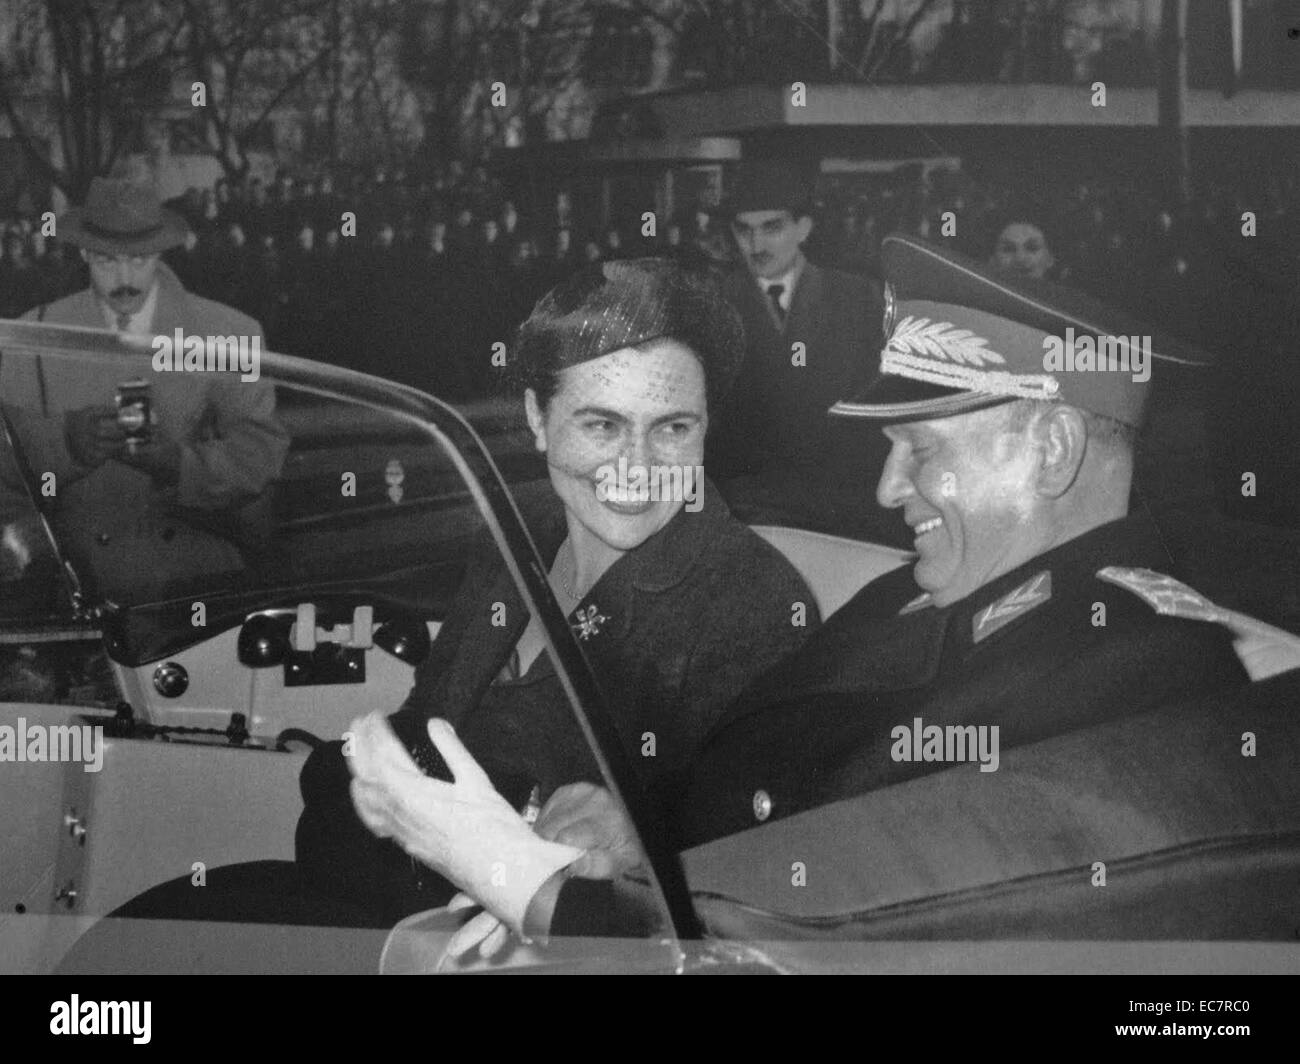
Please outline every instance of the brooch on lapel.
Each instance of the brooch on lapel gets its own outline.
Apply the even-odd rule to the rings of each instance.
[[[593,603],[584,610],[580,608],[574,612],[577,623],[570,626],[580,640],[586,641],[600,632],[601,628],[610,618],[599,613],[598,607]]]

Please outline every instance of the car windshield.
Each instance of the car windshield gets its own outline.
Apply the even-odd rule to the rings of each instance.
[[[49,546],[41,541],[30,494],[44,499],[59,542],[89,600],[133,606],[239,588],[253,593],[282,585],[371,578],[420,566],[440,566],[453,587],[467,540],[479,531],[464,483],[445,456],[431,448],[420,429],[385,412],[260,379],[242,381],[239,374],[154,374],[149,353],[66,329],[63,346],[10,340],[4,347],[0,400],[15,440],[0,475],[10,532],[9,558],[41,552],[23,564],[29,578],[49,564]],[[541,476],[540,462],[521,443],[510,403],[488,400],[470,410],[509,479],[524,484]],[[143,411],[148,420],[118,460],[104,461],[98,440]],[[177,443],[181,452],[168,470],[150,466],[155,452]],[[22,485],[24,465],[32,483]]]
[[[600,698],[582,649],[548,587],[535,548],[560,509],[510,402],[492,399],[466,412],[492,443],[488,451],[461,414],[414,391],[300,359],[263,354],[255,380],[232,371],[157,372],[149,351],[130,347],[109,333],[0,322],[0,527],[4,531],[0,591],[10,635],[56,614],[105,627],[112,664],[120,675],[154,676],[152,663],[234,632],[254,614],[296,621],[299,634],[309,605],[319,640],[358,629],[360,604],[372,609],[376,636],[391,617],[413,617],[436,633],[471,566],[486,566],[501,574],[495,588],[541,613],[546,646],[530,675],[548,676],[577,724],[564,730],[583,749],[566,751],[617,796],[626,780],[612,764]],[[662,896],[652,890],[659,913],[654,935],[672,952],[673,924]],[[399,707],[369,704],[361,687],[353,715]],[[259,719],[276,717],[252,706],[253,745]]]

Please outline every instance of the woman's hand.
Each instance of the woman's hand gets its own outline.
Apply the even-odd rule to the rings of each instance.
[[[580,848],[585,853],[569,867],[569,875],[593,879],[609,879],[632,871],[644,862],[644,854],[636,844],[633,828],[621,805],[606,788],[585,782],[562,786],[553,793],[539,815],[533,829],[543,838]]]
[[[476,946],[480,957],[488,961],[497,955],[513,940],[510,931],[492,912],[484,910],[479,912],[462,925],[449,941],[437,966],[437,970],[442,970],[452,961],[458,962]],[[478,907],[478,902],[467,894],[459,893],[453,897],[446,907],[450,911],[459,911]]]
[[[495,790],[486,774],[456,737],[450,723],[436,718],[428,723],[428,734],[454,776],[454,784],[425,777],[380,714],[373,714],[352,724],[344,748],[354,777],[350,790],[359,817],[376,836],[391,837],[405,850],[474,897],[517,933],[533,895],[552,875],[582,855],[578,848],[541,839]]]
[[[607,789],[588,783],[576,783],[557,788],[543,808],[534,826],[537,834],[549,840],[581,848],[584,852],[568,869],[568,875],[594,879],[608,879],[634,870],[642,863],[643,854],[632,840],[631,826],[621,807]],[[487,961],[500,954],[512,940],[509,930],[491,912],[483,911],[468,920],[450,940],[439,963],[440,969],[452,961],[459,961],[476,948],[479,956]],[[459,893],[447,906],[452,911],[472,908],[479,904],[471,897]]]

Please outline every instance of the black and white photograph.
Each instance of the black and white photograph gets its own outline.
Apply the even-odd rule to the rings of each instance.
[[[166,984],[70,978],[199,975],[764,974],[1213,976],[1074,1011],[1111,1044],[1157,1037],[1250,1041],[1252,990],[1219,977],[1300,973],[1300,3],[1295,0],[0,0],[0,972],[46,976],[49,1037],[149,1042]]]

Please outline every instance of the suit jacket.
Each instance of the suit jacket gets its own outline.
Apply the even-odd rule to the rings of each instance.
[[[125,357],[103,359],[38,357],[24,360],[6,359],[0,369],[0,394],[36,473],[54,472],[56,486],[54,520],[69,558],[100,594],[137,601],[165,591],[176,578],[241,570],[245,563],[238,544],[251,547],[259,532],[256,519],[267,517],[265,491],[283,465],[290,438],[275,416],[275,387],[267,380],[243,381],[238,373],[154,372],[151,351],[140,354],[137,367]],[[179,481],[170,487],[157,484],[146,472],[113,460],[89,470],[73,461],[64,438],[64,414],[89,405],[113,405],[116,386],[133,373],[149,381],[157,423],[181,446]],[[160,264],[153,332],[171,337],[178,327],[187,335],[262,336],[259,324],[239,311],[186,292],[169,268]],[[101,329],[106,325],[94,293],[88,289],[28,312],[25,319]]]
[[[629,758],[640,768],[652,802],[670,803],[705,735],[739,693],[763,670],[794,651],[818,620],[810,591],[782,556],[733,517],[712,485],[708,485],[700,511],[683,511],[659,533],[610,567],[571,615]],[[529,620],[528,614],[494,546],[473,561],[406,702],[389,721],[427,774],[451,779],[424,727],[434,715],[453,721],[462,740],[511,803],[521,807],[535,783],[544,802],[557,785],[582,780],[600,782],[599,773],[544,654],[519,683],[493,686]],[[330,893],[383,909],[394,920],[445,899],[451,889],[436,877],[417,878],[418,869],[391,841],[375,839],[358,820],[348,793],[350,777],[338,742],[314,751],[302,773],[305,809],[297,833],[297,857],[310,883]],[[544,559],[551,563],[566,533],[561,504],[553,498],[529,523]],[[796,627],[791,607],[799,601],[808,605],[808,624]],[[654,757],[646,756],[646,732],[654,735]],[[579,617],[588,619],[586,639]]]
[[[1112,565],[1169,570],[1159,536],[1146,519],[1129,517],[1099,527],[1033,559],[946,608],[920,604],[910,568],[893,571],[868,585],[819,629],[800,652],[760,678],[734,705],[700,749],[679,813],[679,835],[691,846],[806,811],[811,825],[831,803],[953,766],[951,762],[895,759],[902,754],[895,727],[998,726],[1000,751],[1248,684],[1227,628],[1158,614],[1131,592],[1096,578],[1097,570]],[[568,880],[561,891],[552,927],[564,934],[634,933],[653,924],[644,896],[597,880]],[[861,861],[870,857],[847,852],[818,874],[850,881],[863,878]],[[768,855],[754,851],[755,868]],[[735,839],[732,857],[745,846]]]
[[[734,509],[749,522],[793,523],[879,539],[880,512],[867,488],[874,486],[888,449],[878,429],[827,416],[828,408],[863,385],[872,375],[880,352],[883,305],[880,290],[872,279],[806,263],[794,289],[784,324],[779,321],[770,300],[745,267],[724,277],[723,294],[739,313],[745,329],[746,358],[734,386],[711,417],[707,467],[720,481],[744,478],[740,491],[723,486]],[[794,364],[796,342],[803,345],[803,365]]]

